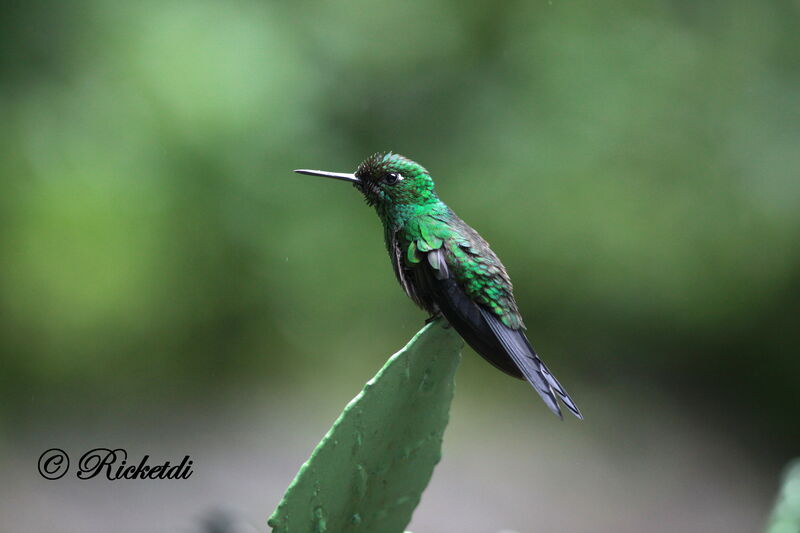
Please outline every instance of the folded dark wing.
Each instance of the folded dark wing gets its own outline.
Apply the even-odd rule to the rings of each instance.
[[[431,265],[432,261],[427,261],[414,270],[415,284],[422,288],[422,292],[430,294],[438,310],[473,349],[496,368],[514,377],[522,379],[524,377],[521,371],[509,357],[490,329],[479,308],[459,285],[446,268],[435,269]],[[436,257],[440,264],[445,265],[440,249],[428,253],[428,257]]]

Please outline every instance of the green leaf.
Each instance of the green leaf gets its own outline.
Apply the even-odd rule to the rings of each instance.
[[[766,533],[797,533],[800,529],[800,459],[796,459],[788,465],[784,474],[783,485],[766,529]]]
[[[444,321],[438,320],[423,328],[404,348],[390,358],[381,370],[347,406],[295,477],[268,523],[275,533],[335,533],[360,532],[403,533],[441,455],[441,444],[449,416],[449,410],[454,391],[454,375],[459,362],[463,341]]]

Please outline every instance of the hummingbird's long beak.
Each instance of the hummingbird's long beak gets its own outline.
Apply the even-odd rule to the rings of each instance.
[[[342,173],[323,171],[302,169],[298,169],[293,171],[300,174],[324,177],[357,183],[360,181],[354,174],[346,173]]]

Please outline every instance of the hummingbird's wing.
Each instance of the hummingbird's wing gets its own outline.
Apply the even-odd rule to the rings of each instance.
[[[419,238],[412,240],[407,251],[407,259],[410,263],[417,294],[429,294],[441,312],[450,323],[477,352],[495,366],[510,374],[528,381],[551,410],[561,418],[561,411],[556,396],[577,418],[582,418],[580,412],[565,390],[549,371],[530,344],[524,333],[524,326],[513,297],[511,283],[500,261],[477,232],[450,212],[443,227],[428,223],[418,232]]]

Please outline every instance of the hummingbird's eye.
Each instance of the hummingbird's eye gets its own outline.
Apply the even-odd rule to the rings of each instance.
[[[393,185],[402,180],[403,178],[401,174],[394,172],[386,175],[384,179],[385,183],[389,185]]]

